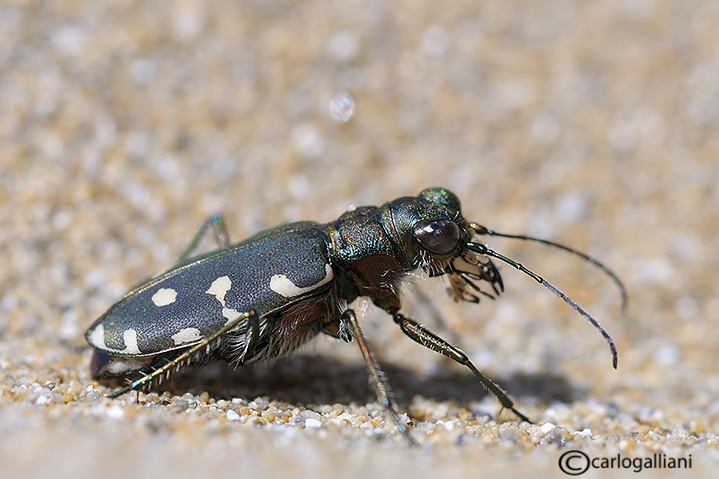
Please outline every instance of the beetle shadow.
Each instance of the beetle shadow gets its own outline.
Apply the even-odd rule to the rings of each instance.
[[[188,392],[197,393],[205,391],[213,398],[229,400],[238,397],[250,400],[260,396],[287,403],[309,405],[376,401],[376,396],[368,381],[367,371],[362,363],[351,364],[323,355],[298,355],[269,365],[263,364],[246,366],[236,369],[220,362],[201,367],[189,369],[175,376],[157,390],[169,390],[181,394]],[[431,374],[421,375],[405,367],[389,364],[384,364],[383,369],[393,390],[393,396],[399,407],[406,407],[416,395],[440,402],[453,401],[460,405],[465,405],[482,399],[489,394],[473,374],[449,364],[439,363]],[[586,397],[586,392],[567,381],[564,377],[550,373],[537,374],[516,374],[506,377],[491,377],[517,404],[531,400],[544,403],[559,402],[569,402]]]

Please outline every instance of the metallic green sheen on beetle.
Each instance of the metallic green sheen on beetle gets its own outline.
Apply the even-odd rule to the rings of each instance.
[[[610,337],[579,305],[534,272],[474,240],[479,235],[491,235],[539,241],[578,254],[609,274],[625,295],[619,278],[596,260],[563,245],[524,236],[500,234],[463,218],[459,198],[444,188],[428,188],[415,197],[402,197],[377,207],[368,206],[349,211],[328,224],[299,222],[272,228],[231,246],[221,216],[215,215],[205,223],[172,269],[127,293],[90,326],[84,337],[95,350],[90,370],[94,378],[137,376],[132,383],[113,393],[113,397],[164,378],[182,366],[220,359],[237,365],[282,356],[321,333],[359,344],[378,397],[402,433],[408,433],[391,402],[388,384],[375,361],[355,315],[348,305],[358,297],[367,297],[389,314],[409,338],[468,367],[499,400],[522,420],[528,420],[501,389],[473,365],[466,354],[402,313],[399,293],[402,280],[413,271],[421,268],[431,276],[444,276],[449,279],[450,292],[457,300],[477,302],[481,296],[496,297],[503,289],[502,277],[490,258],[496,258],[533,277],[596,326],[609,343],[616,368],[616,351]],[[190,258],[205,230],[213,225],[220,249],[209,254]],[[483,291],[482,282],[490,288]]]

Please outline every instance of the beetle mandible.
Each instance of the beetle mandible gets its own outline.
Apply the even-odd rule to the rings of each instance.
[[[359,344],[376,395],[400,431],[409,436],[393,405],[388,384],[372,354],[354,311],[347,305],[362,295],[387,312],[410,339],[467,367],[502,404],[520,419],[529,422],[500,387],[476,368],[466,354],[414,320],[402,314],[399,293],[400,282],[411,272],[420,268],[431,276],[446,276],[450,283],[450,292],[457,300],[478,302],[481,295],[493,297],[503,292],[503,280],[491,258],[497,259],[525,273],[563,300],[597,328],[609,345],[615,369],[618,355],[611,337],[582,307],[536,273],[476,241],[476,236],[489,235],[536,241],[560,248],[580,256],[610,275],[621,291],[624,306],[626,293],[618,277],[601,263],[567,246],[527,236],[502,234],[464,219],[458,197],[444,188],[428,188],[415,197],[401,197],[378,207],[368,206],[349,211],[327,224],[296,222],[262,232],[231,246],[221,215],[210,216],[170,270],[127,293],[89,327],[84,337],[95,350],[90,367],[93,378],[137,376],[130,384],[112,393],[111,397],[142,388],[185,366],[220,359],[238,365],[279,357],[291,351],[321,333]],[[208,227],[213,226],[220,250],[194,258],[190,257]],[[490,293],[479,286],[482,281],[492,289]]]

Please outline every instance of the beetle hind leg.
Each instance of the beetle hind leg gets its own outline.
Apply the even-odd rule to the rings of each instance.
[[[386,378],[375,359],[373,354],[369,348],[354,311],[348,308],[342,315],[340,322],[344,324],[341,328],[351,333],[352,337],[358,344],[363,356],[370,378],[370,382],[374,387],[379,401],[386,410],[397,427],[400,431],[409,441],[411,445],[416,445],[416,443],[409,433],[406,427],[399,417],[394,407],[391,397],[391,390]]]
[[[260,333],[260,316],[257,314],[252,314],[248,317],[247,328],[239,333],[236,344],[233,340],[231,349],[221,354],[222,359],[229,363],[234,364],[236,367],[258,359],[256,353],[258,349],[258,345]]]

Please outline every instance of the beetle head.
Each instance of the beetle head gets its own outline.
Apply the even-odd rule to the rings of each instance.
[[[456,300],[478,302],[480,295],[491,297],[500,294],[503,289],[502,278],[490,258],[467,248],[476,232],[472,225],[462,216],[460,199],[451,192],[443,188],[430,188],[423,191],[415,198],[402,198],[392,203],[392,221],[401,238],[403,247],[412,266],[416,268],[421,268],[431,276],[447,275],[451,286],[450,293]],[[490,284],[494,294],[483,291],[475,281],[485,281]]]

